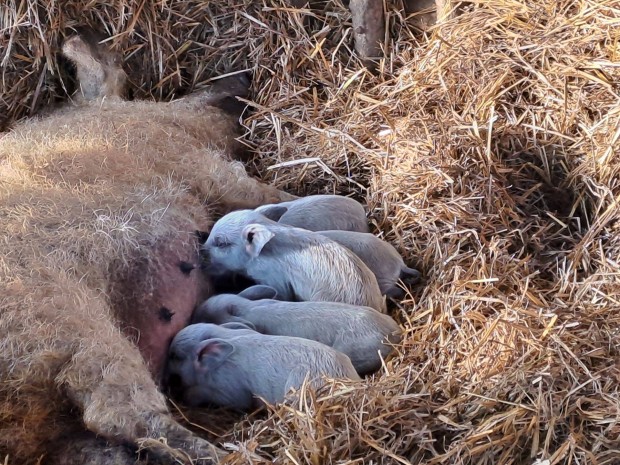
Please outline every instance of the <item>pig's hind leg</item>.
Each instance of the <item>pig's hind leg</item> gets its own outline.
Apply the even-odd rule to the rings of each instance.
[[[126,76],[121,66],[121,59],[120,55],[109,50],[98,41],[103,38],[92,32],[71,37],[65,41],[62,47],[63,54],[76,65],[81,96],[86,100],[92,100],[105,97],[122,97],[125,90]]]
[[[262,182],[248,175],[243,164],[239,162],[232,162],[223,155],[219,156],[212,152],[210,159],[197,169],[201,170],[204,174],[197,190],[204,194],[208,202],[212,202],[218,204],[223,214],[224,213],[240,209],[253,209],[265,204],[276,203],[293,200],[297,197],[268,184]]]
[[[163,394],[159,391],[138,349],[123,336],[110,320],[101,317],[84,325],[84,319],[76,319],[72,325],[74,347],[72,356],[55,379],[58,387],[82,413],[82,422],[86,429],[116,445],[126,444],[137,449],[144,449],[151,458],[175,463],[175,459],[185,464],[191,458],[202,464],[214,463],[223,453],[208,442],[196,436],[176,422],[169,414]],[[89,307],[101,316],[110,313],[99,301],[100,309],[91,299]],[[122,454],[117,449],[114,454]]]
[[[49,455],[46,456],[43,462],[46,465],[107,465],[111,464],[118,465],[138,465],[142,462],[137,462],[136,449],[123,445],[110,445],[103,439],[90,432],[81,432],[75,431],[60,438],[52,444],[48,445]]]

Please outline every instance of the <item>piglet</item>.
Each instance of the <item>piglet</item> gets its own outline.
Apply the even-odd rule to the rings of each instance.
[[[261,404],[260,398],[269,403],[281,402],[291,388],[298,389],[306,379],[316,388],[323,384],[322,376],[356,380],[360,379],[350,360],[346,355],[317,342],[299,338],[279,336],[267,336],[248,329],[237,329],[202,323],[187,326],[176,335],[170,347],[167,371],[169,384],[179,397],[190,406],[212,404],[239,410],[248,410]]]
[[[369,307],[327,302],[286,302],[273,300],[276,295],[275,289],[260,284],[249,288],[237,295],[231,294],[214,295],[198,307],[193,316],[192,322],[199,322],[221,324],[243,324],[265,334],[298,337],[313,340],[329,346],[347,355],[351,360],[357,372],[362,375],[377,371],[381,366],[381,357],[385,358],[393,351],[390,345],[401,341],[401,329],[392,318]]]
[[[369,232],[366,215],[363,205],[348,197],[335,195],[313,195],[294,200],[275,204],[263,205],[255,210],[270,219],[280,223],[312,231],[331,230],[344,230],[362,232]]]
[[[398,251],[389,243],[378,238],[372,234],[347,231],[330,230],[332,231],[319,231],[320,234],[342,245],[356,254],[376,276],[382,294],[395,299],[401,299],[405,297],[405,293],[397,284],[400,279],[406,285],[413,285],[420,280],[420,272],[406,265]]]
[[[310,231],[276,223],[263,217],[260,223],[250,223],[239,232],[244,221],[243,212],[235,212],[223,218],[215,224],[203,248],[207,258],[206,271],[212,275],[234,272],[243,274],[257,283],[274,287],[281,299],[296,301],[318,301],[339,302],[362,306],[368,306],[385,312],[385,302],[374,274],[353,252],[324,236]],[[250,211],[247,216],[253,217],[258,213]]]

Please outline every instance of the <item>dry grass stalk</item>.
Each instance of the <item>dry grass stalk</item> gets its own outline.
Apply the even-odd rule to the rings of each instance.
[[[276,184],[302,194],[325,192],[352,193],[369,205],[376,232],[393,242],[428,278],[394,313],[408,329],[406,339],[384,371],[359,385],[339,385],[320,393],[305,392],[300,401],[236,423],[232,416],[220,439],[237,449],[228,462],[238,464],[273,459],[277,463],[402,463],[507,465],[524,463],[611,464],[620,461],[620,262],[620,87],[620,0],[477,1],[424,37],[408,23],[397,2],[388,2],[389,48],[375,76],[363,69],[352,51],[349,11],[337,0],[322,2],[317,10],[295,10],[278,1],[86,2],[74,0],[61,10],[38,3],[7,2],[0,18],[4,35],[3,100],[12,119],[57,99],[61,87],[43,78],[58,66],[52,53],[63,29],[80,24],[105,24],[115,43],[129,48],[125,64],[142,97],[152,88],[154,98],[169,98],[197,85],[214,73],[252,68],[254,75],[253,111],[245,117],[246,143],[255,151],[258,171]],[[222,422],[208,412],[208,426]]]

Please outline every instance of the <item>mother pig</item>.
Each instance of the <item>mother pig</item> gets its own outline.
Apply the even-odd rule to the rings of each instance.
[[[138,447],[149,461],[212,463],[222,452],[173,421],[157,384],[169,342],[177,331],[187,324],[195,304],[209,294],[209,287],[199,274],[196,230],[208,230],[212,222],[207,207],[221,215],[236,209],[289,200],[293,197],[249,178],[240,164],[231,161],[238,115],[227,114],[235,102],[234,95],[244,95],[248,84],[245,78],[222,80],[211,89],[171,103],[126,102],[119,99],[125,79],[119,60],[92,38],[75,36],[64,43],[63,53],[76,64],[82,92],[81,102],[54,112],[45,118],[28,120],[0,138],[0,403],[0,457],[8,456],[9,463],[135,463]]]

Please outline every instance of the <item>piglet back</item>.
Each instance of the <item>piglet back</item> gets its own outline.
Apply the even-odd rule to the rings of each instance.
[[[278,217],[278,222],[292,226],[314,231],[329,230],[343,230],[365,232],[369,230],[365,211],[362,205],[349,197],[334,195],[315,195],[301,198],[294,201],[286,202],[286,210]]]

